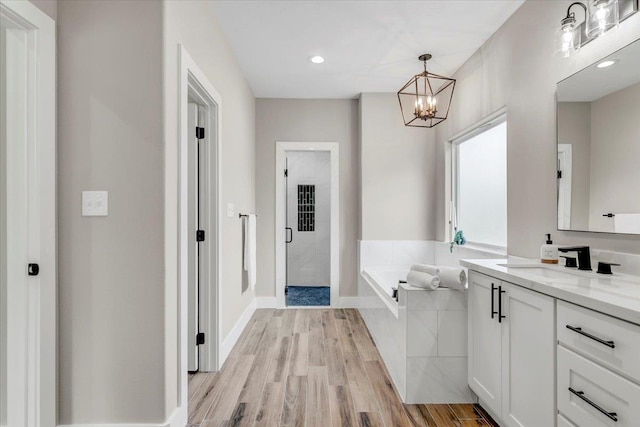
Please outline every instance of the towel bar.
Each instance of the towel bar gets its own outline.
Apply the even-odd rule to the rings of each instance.
[[[239,218],[246,217],[250,216],[248,215],[250,214],[239,214]],[[257,214],[254,215],[257,217]]]

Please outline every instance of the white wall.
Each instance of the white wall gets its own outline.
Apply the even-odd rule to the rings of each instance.
[[[59,1],[57,10],[58,64],[58,205],[59,327],[59,420],[60,424],[133,423],[161,422],[165,419],[164,252],[164,228],[162,94],[162,3],[143,1]],[[82,190],[109,190],[109,217],[81,217],[81,194]]]
[[[222,302],[221,323],[221,340],[226,337],[254,297],[254,292],[248,290],[242,267],[242,222],[237,213],[255,213],[255,99],[228,44],[221,31],[213,7],[208,1],[164,1],[163,65],[164,79],[164,131],[165,143],[164,208],[167,214],[165,225],[166,292],[165,297],[165,322],[166,379],[167,383],[166,406],[168,416],[175,407],[177,383],[176,373],[177,337],[177,209],[178,87],[178,44],[182,45],[203,71],[222,98],[221,119],[222,185],[221,227],[222,251],[222,279],[219,296]],[[231,218],[226,216],[227,203],[235,204],[235,215]]]
[[[640,157],[640,83],[601,98],[591,103],[591,160],[589,224],[591,230],[606,231],[614,231],[614,219],[601,216],[606,213],[640,213],[640,198],[638,194],[640,187],[640,169],[637,164]]]
[[[572,148],[571,207],[571,228],[577,230],[589,230],[589,205],[591,150],[591,104],[587,102],[560,102],[557,107],[558,123],[558,142],[564,144],[571,144]]]
[[[362,240],[432,240],[435,236],[435,173],[436,169],[435,144],[435,130],[431,129],[408,127],[404,127],[396,93],[362,93],[360,101],[361,172]]]
[[[507,21],[453,76],[458,79],[449,118],[437,127],[437,240],[444,240],[449,216],[446,189],[447,179],[445,165],[447,139],[506,105],[508,122],[508,252],[513,255],[537,257],[546,232],[552,232],[558,244],[587,244],[597,248],[636,253],[640,253],[639,237],[587,233],[557,232],[556,181],[556,136],[555,99],[556,83],[574,73],[640,37],[640,14],[635,15],[622,23],[616,32],[589,43],[573,58],[566,60],[553,57],[553,36],[560,19],[566,15],[567,3],[528,0]]]
[[[340,296],[355,296],[357,291],[356,270],[356,243],[358,239],[359,221],[359,171],[358,100],[346,100],[257,99],[256,104],[256,203],[258,217],[257,229],[258,235],[257,249],[258,267],[258,278],[256,293],[260,296],[275,296],[275,173],[284,173],[275,169],[275,145],[277,141],[302,142],[339,142],[340,184],[340,223],[339,227],[340,239]]]
[[[317,152],[287,152],[287,167],[288,171],[287,184],[287,226],[291,228],[291,243],[287,243],[287,284],[303,286],[330,286],[330,243],[331,173],[330,152]],[[299,231],[298,222],[298,185],[315,185],[314,231]]]

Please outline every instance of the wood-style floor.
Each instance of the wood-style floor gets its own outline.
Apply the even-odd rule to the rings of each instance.
[[[216,373],[197,373],[189,378],[189,425],[206,427],[233,426],[370,426],[401,427],[405,426],[444,427],[497,426],[479,405],[403,405],[364,323],[356,309],[337,310],[325,309],[280,310],[260,309],[254,315],[221,370]]]

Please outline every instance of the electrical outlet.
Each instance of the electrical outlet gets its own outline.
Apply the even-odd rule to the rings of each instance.
[[[234,217],[235,208],[233,203],[227,203],[227,217],[231,218]]]
[[[108,216],[108,191],[82,191],[82,216]]]

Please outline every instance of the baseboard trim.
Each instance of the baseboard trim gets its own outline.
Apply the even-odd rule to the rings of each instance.
[[[361,297],[340,297],[339,303],[339,307],[342,308],[360,308],[362,305]]]
[[[184,427],[187,422],[187,414],[183,407],[177,407],[166,422],[157,424],[151,423],[133,423],[105,424],[101,423],[91,424],[73,424],[57,425],[57,427]]]
[[[276,308],[277,304],[277,302],[276,297],[256,297],[256,308]]]
[[[166,424],[166,427],[183,427],[187,425],[188,419],[188,415],[187,408],[183,406],[179,406],[181,407],[176,408]]]
[[[222,343],[219,352],[219,366],[222,367],[234,346],[253,315],[257,307],[257,298],[254,298],[246,308],[232,329]]]

